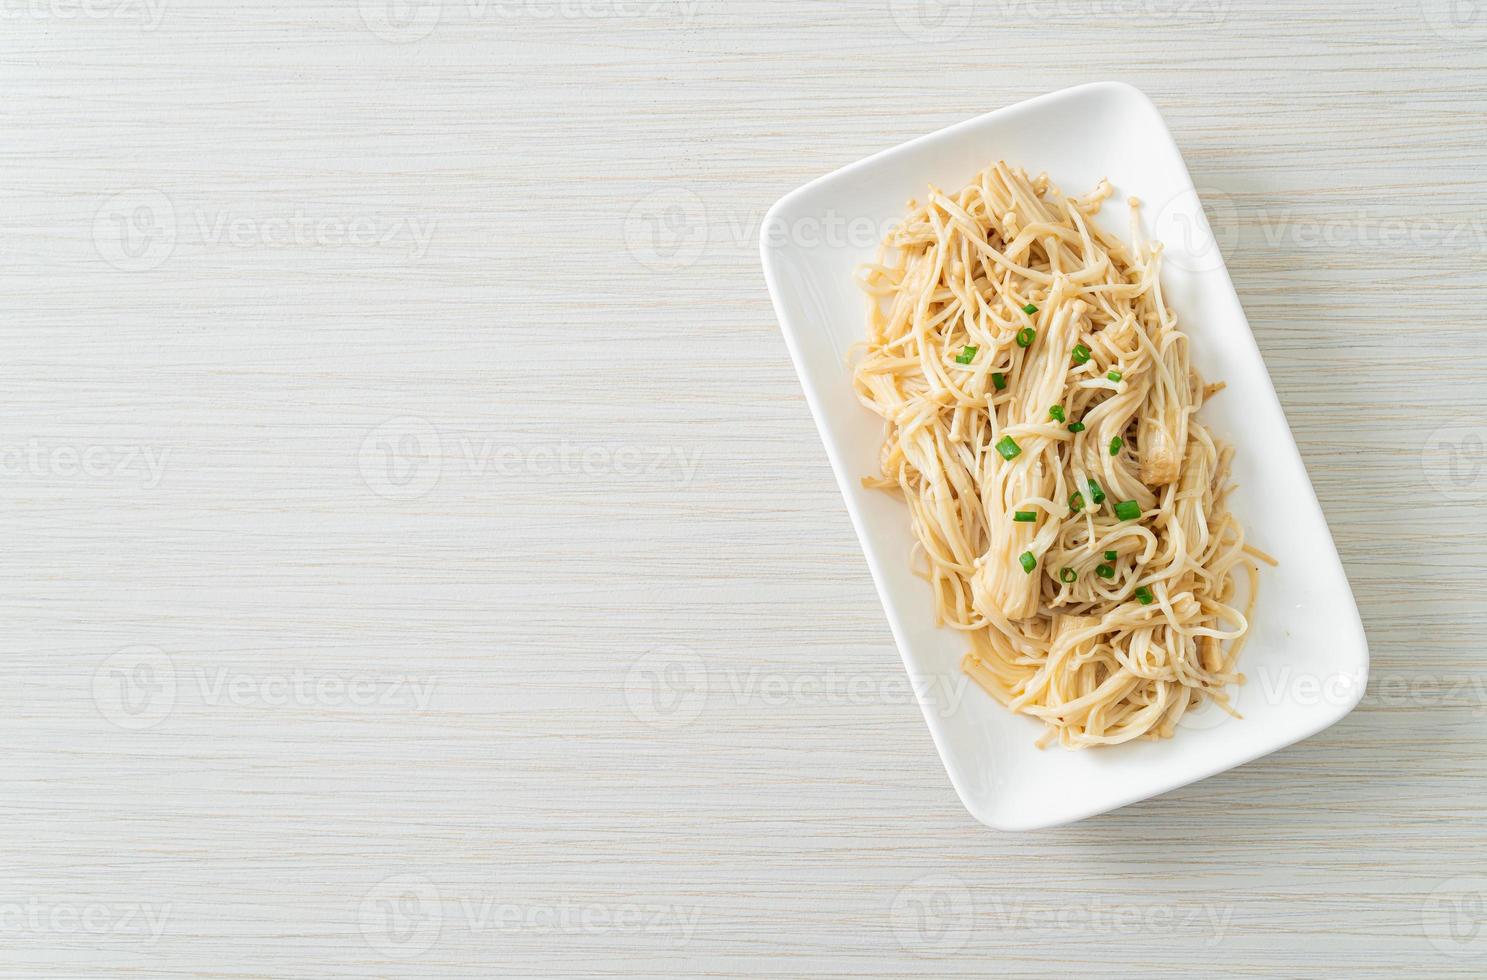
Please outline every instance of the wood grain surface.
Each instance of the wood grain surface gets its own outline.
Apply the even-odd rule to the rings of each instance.
[[[1483,520],[1487,513],[1487,228],[1479,205],[1487,186],[1487,5],[1466,0],[961,0],[362,0],[0,0],[0,449],[5,630],[0,635],[0,977],[206,977],[1481,976],[1487,969],[1487,690]],[[770,203],[810,178],[933,129],[1045,91],[1108,77],[1137,84],[1160,106],[1189,162],[1344,558],[1370,638],[1375,676],[1362,707],[1335,728],[1287,751],[1160,798],[1054,832],[1002,835],[976,825],[954,798],[911,694],[774,320],[757,262],[757,229]]]

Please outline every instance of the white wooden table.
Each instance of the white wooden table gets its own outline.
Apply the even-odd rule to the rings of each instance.
[[[1482,217],[1487,9],[1482,3],[1205,0],[904,0],[498,0],[391,3],[0,0],[0,364],[4,624],[0,640],[0,977],[244,977],[1228,975],[1477,975],[1487,971],[1487,686],[1482,518],[1487,517],[1487,224]],[[1165,797],[1052,833],[1001,836],[975,824],[955,800],[918,714],[779,335],[756,262],[756,232],[768,204],[807,179],[918,134],[1041,92],[1104,77],[1136,83],[1162,107],[1200,185],[1361,603],[1375,661],[1372,691],[1356,714],[1311,742]]]

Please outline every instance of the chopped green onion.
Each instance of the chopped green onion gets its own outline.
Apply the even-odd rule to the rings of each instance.
[[[1003,458],[1010,461],[1021,454],[1021,447],[1008,435],[1004,435],[995,445],[996,449]]]
[[[1118,557],[1118,552],[1114,550],[1108,550],[1104,552],[1104,558],[1108,561],[1115,561]]]
[[[971,364],[978,351],[978,346],[966,345],[963,350],[955,359],[958,364]]]
[[[1093,503],[1097,506],[1103,503],[1106,499],[1106,495],[1097,482],[1092,477],[1087,481]]]
[[[1082,493],[1076,492],[1069,497],[1069,505],[1073,513],[1079,512],[1085,505],[1085,501]]]
[[[1031,574],[1036,566],[1036,557],[1029,551],[1023,553],[1019,556],[1019,560],[1025,572]]]
[[[1020,522],[1024,523],[1035,522],[1038,514],[1034,511],[1016,511],[1013,518],[1015,522]]]
[[[1120,436],[1112,438],[1109,447],[1109,454],[1112,456],[1118,456],[1124,445],[1124,441]]]
[[[1066,420],[1065,411],[1061,405],[1052,405],[1049,410],[1049,415],[1052,420],[1062,422]]]
[[[1121,520],[1132,520],[1139,519],[1141,512],[1141,508],[1138,502],[1134,500],[1127,500],[1116,503],[1114,510],[1117,518]]]
[[[1089,348],[1082,344],[1077,344],[1073,349],[1072,356],[1074,363],[1078,365],[1082,365],[1088,362],[1091,358],[1092,354]]]
[[[999,391],[1004,390],[1007,386],[1006,376],[1002,373],[993,373],[991,377],[995,390]]]
[[[1135,591],[1135,597],[1144,605],[1151,605],[1154,601],[1154,596],[1148,587],[1144,585],[1138,587]]]
[[[1016,341],[1019,346],[1023,348],[1027,348],[1031,346],[1037,336],[1035,328],[1025,327],[1018,331],[1016,337]]]
[[[1107,379],[1113,382],[1120,382],[1123,376],[1120,371],[1112,370],[1106,374]]]
[[[1096,568],[1096,572],[1100,577],[1108,579],[1113,578],[1115,574],[1114,568],[1107,564],[1101,564]]]
[[[1068,431],[1072,433],[1077,433],[1083,431],[1085,428],[1085,424],[1081,422],[1073,422],[1068,425]]]
[[[1031,315],[1035,314],[1039,311],[1037,306],[1030,303],[1022,307],[1024,313]]]
[[[1063,567],[1059,573],[1059,580],[1067,584],[1075,582],[1077,578],[1077,572],[1073,569],[1069,567]]]

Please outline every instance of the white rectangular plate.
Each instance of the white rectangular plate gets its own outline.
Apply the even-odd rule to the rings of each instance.
[[[1329,530],[1182,157],[1156,108],[1141,92],[1122,83],[1095,83],[1035,98],[888,150],[809,184],[778,201],[765,222],[762,249],[766,278],[789,347],[914,688],[949,776],[970,814],[998,830],[1025,830],[1067,823],[1156,795],[1255,759],[1319,732],[1347,714],[1365,691],[1368,656],[1361,621]],[[1249,679],[1236,696],[1243,720],[1231,720],[1213,705],[1185,720],[1174,739],[1077,752],[1034,747],[1042,726],[1008,711],[961,676],[958,665],[969,644],[961,634],[934,624],[931,591],[909,568],[912,537],[907,510],[900,499],[861,487],[860,478],[877,473],[883,426],[854,396],[847,352],[865,336],[865,300],[852,279],[857,265],[872,258],[878,238],[931,183],[953,193],[998,158],[1036,173],[1045,169],[1065,193],[1083,193],[1107,176],[1117,190],[1098,220],[1128,241],[1127,196],[1141,198],[1147,235],[1165,242],[1164,289],[1182,327],[1191,335],[1193,364],[1207,378],[1229,384],[1202,412],[1214,433],[1236,446],[1234,510],[1253,543],[1280,559],[1279,568],[1263,570],[1259,602],[1240,666]]]

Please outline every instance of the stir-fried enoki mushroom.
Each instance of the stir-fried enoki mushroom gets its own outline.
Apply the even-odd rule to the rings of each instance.
[[[859,276],[871,299],[867,348],[854,373],[859,397],[887,423],[879,477],[864,482],[903,494],[941,622],[970,634],[964,670],[1002,704],[1044,722],[1048,739],[1075,748],[1170,736],[1185,713],[1211,700],[1229,711],[1226,688],[1243,680],[1235,665],[1253,603],[1257,556],[1227,509],[1230,452],[1193,415],[1219,386],[1206,386],[1189,364],[1188,340],[1163,300],[1159,275],[1160,244],[1142,243],[1133,199],[1131,249],[1090,220],[1113,192],[1106,181],[1085,197],[1066,197],[1048,182],[998,162],[953,196],[931,187]],[[1238,608],[1237,571],[1248,573],[1248,607]]]

